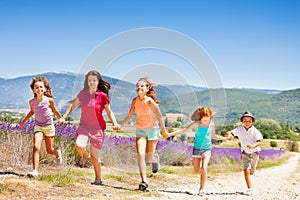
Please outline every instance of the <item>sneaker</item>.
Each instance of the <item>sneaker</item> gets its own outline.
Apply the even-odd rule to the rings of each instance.
[[[252,194],[252,189],[247,189],[244,194],[248,196],[251,196]]]
[[[63,163],[62,157],[62,153],[61,150],[57,150],[59,156],[56,158],[56,164],[58,165],[62,165]]]
[[[103,185],[101,180],[98,179],[96,180],[90,184],[94,185]]]
[[[27,174],[27,176],[30,178],[37,178],[38,176],[38,172],[35,170],[32,171]]]
[[[204,194],[206,193],[202,190],[200,188],[197,194],[197,195],[202,196],[206,195]]]
[[[148,189],[148,184],[147,183],[143,181],[143,183],[142,181],[139,185],[139,190],[142,191],[147,191]]]
[[[159,161],[159,155],[158,154],[154,154],[153,156],[154,160],[154,162],[152,162],[152,171],[153,173],[157,173],[158,171],[160,166]]]

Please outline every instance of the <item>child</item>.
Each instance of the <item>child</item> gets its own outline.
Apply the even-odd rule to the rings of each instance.
[[[101,176],[101,162],[99,158],[99,153],[104,141],[104,132],[106,129],[106,123],[101,112],[105,110],[107,114],[115,129],[119,127],[117,123],[113,112],[110,107],[110,103],[108,93],[110,88],[110,84],[102,79],[101,74],[94,69],[86,74],[84,84],[84,88],[79,93],[67,110],[59,122],[64,122],[67,117],[76,107],[80,105],[81,111],[80,123],[77,129],[76,134],[76,149],[82,156],[80,163],[80,167],[84,167],[84,166],[89,157],[94,168],[95,177],[95,181],[90,184],[94,185],[102,185]],[[90,154],[86,149],[88,141],[90,141],[91,145],[90,150]]]
[[[158,163],[158,158],[154,161],[153,157],[156,147],[158,140],[161,137],[160,128],[164,137],[168,137],[164,124],[162,115],[158,106],[156,102],[150,97],[149,90],[154,89],[152,83],[145,77],[139,79],[136,85],[136,91],[138,96],[133,99],[131,103],[131,107],[128,114],[123,121],[120,128],[127,124],[132,117],[135,112],[137,116],[136,123],[136,147],[138,160],[138,164],[140,175],[142,181],[139,185],[139,190],[143,191],[148,190],[148,185],[146,179],[146,167],[145,158],[148,163],[153,163],[152,168],[152,172],[157,172],[159,167]],[[144,157],[146,153],[146,158]]]
[[[191,117],[192,122],[184,129],[183,129],[169,133],[169,136],[173,136],[183,134],[183,133],[196,128],[193,150],[193,154],[194,172],[198,174],[201,173],[200,180],[200,187],[198,195],[202,196],[205,194],[204,189],[207,178],[207,169],[208,165],[211,155],[212,144],[211,143],[212,138],[219,140],[228,140],[232,138],[228,137],[223,137],[215,134],[215,126],[211,121],[213,117],[213,114],[210,108],[206,107],[197,108],[193,113]]]
[[[54,101],[49,83],[45,77],[36,77],[31,80],[30,86],[34,94],[34,98],[29,101],[30,111],[23,120],[19,124],[21,128],[22,128],[27,120],[35,114],[34,140],[33,157],[33,171],[29,172],[27,176],[34,178],[38,176],[39,158],[39,154],[41,147],[41,145],[44,135],[45,137],[46,150],[48,154],[56,155],[56,159],[57,164],[62,164],[62,155],[61,150],[57,150],[53,149],[54,138],[55,134],[55,129],[53,121],[53,113],[59,118],[61,118],[61,114],[60,114],[55,106]]]
[[[257,164],[259,159],[259,153],[261,150],[260,145],[263,138],[261,133],[253,126],[254,121],[255,123],[255,119],[253,116],[250,112],[245,112],[241,118],[240,119],[241,123],[242,121],[242,126],[240,126],[232,130],[227,132],[227,134],[232,137],[236,136],[238,137],[241,143],[242,158],[243,170],[245,179],[247,186],[246,195],[252,195],[252,189],[251,176],[249,175],[253,175],[256,169]]]
[[[156,97],[156,92],[154,87],[152,87],[152,89],[151,87],[147,93],[147,96],[151,97],[155,102],[156,104],[160,104],[160,100],[157,100]]]

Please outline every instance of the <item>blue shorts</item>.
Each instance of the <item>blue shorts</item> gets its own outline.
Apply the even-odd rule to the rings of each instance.
[[[157,140],[161,138],[161,136],[160,129],[158,128],[151,128],[153,129],[140,130],[136,130],[136,136],[140,136],[148,138],[146,139],[148,140]]]
[[[193,148],[193,152],[192,157],[194,157],[201,158],[206,156],[211,155],[211,149],[198,149],[194,147]]]

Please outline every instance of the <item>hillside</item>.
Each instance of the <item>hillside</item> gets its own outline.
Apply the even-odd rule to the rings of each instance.
[[[224,89],[225,97],[216,100],[214,105],[211,104],[213,94],[221,91],[219,90],[209,90],[187,94],[182,96],[178,96],[161,102],[164,111],[181,112],[185,113],[188,115],[196,108],[202,106],[211,106],[217,114],[215,119],[217,123],[221,123],[230,124],[238,122],[239,119],[242,113],[247,110],[251,111],[257,118],[264,118],[273,119],[279,122],[288,124],[294,126],[300,126],[300,89],[285,91],[278,93],[264,93],[257,91],[237,89]],[[225,118],[219,116],[224,114]]]
[[[157,85],[157,91],[158,97],[161,101],[160,107],[163,114],[168,112],[177,113],[185,113],[188,117],[194,109],[201,106],[209,106],[213,108],[216,113],[215,117],[216,123],[236,123],[243,112],[249,109],[258,118],[266,118],[273,119],[279,122],[288,124],[294,126],[300,125],[300,89],[286,91],[270,90],[246,89],[210,89],[199,87],[184,85]],[[26,76],[9,79],[0,79],[1,88],[0,93],[0,108],[28,109],[28,102],[33,96],[29,86],[32,77],[37,76],[36,74],[31,76]],[[48,78],[54,94],[57,107],[63,112],[68,105],[68,101],[74,98],[77,93],[83,86],[84,75],[72,73],[51,73],[39,74]],[[128,112],[131,99],[136,95],[135,84],[105,76],[102,77],[113,85],[110,91],[111,106],[116,115],[123,115]]]

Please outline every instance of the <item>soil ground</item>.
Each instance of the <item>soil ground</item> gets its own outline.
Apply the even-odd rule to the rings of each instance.
[[[247,196],[243,194],[246,188],[244,178],[242,172],[222,174],[214,176],[210,175],[209,176],[206,188],[206,195],[202,197],[195,195],[199,187],[199,176],[191,173],[187,173],[188,175],[171,174],[160,172],[148,178],[150,192],[143,192],[136,190],[140,179],[138,173],[126,173],[121,170],[112,169],[107,167],[102,168],[104,186],[95,186],[90,184],[93,180],[93,168],[61,167],[41,166],[41,174],[60,171],[64,173],[74,170],[79,174],[78,177],[80,181],[64,186],[60,186],[36,179],[30,179],[25,176],[26,173],[24,169],[14,169],[8,168],[4,169],[0,169],[0,199],[48,199],[53,200],[78,199],[143,199],[173,199],[177,200],[192,199],[211,199],[215,200],[228,199],[232,200],[239,199],[282,200],[285,199],[289,200],[300,199],[300,167],[299,154],[295,154],[287,163],[280,166],[257,170],[252,178],[253,182],[253,196]]]

